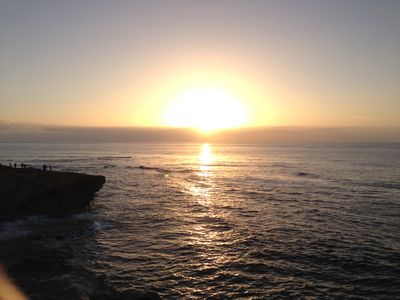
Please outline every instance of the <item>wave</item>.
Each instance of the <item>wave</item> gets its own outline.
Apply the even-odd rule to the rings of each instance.
[[[125,159],[129,159],[133,157],[130,156],[101,156],[96,158],[99,160],[110,160]]]
[[[31,162],[36,163],[34,162],[38,162],[42,163],[43,161],[50,162],[64,162],[81,161],[89,161],[93,159],[93,158],[88,157],[86,158],[59,158],[61,159],[54,158],[49,160],[39,159],[33,159],[29,160]]]
[[[126,166],[126,168],[131,169],[137,169],[147,171],[152,171],[160,173],[165,173],[163,174],[170,173],[192,173],[195,171],[191,169],[174,169],[174,170],[158,167],[152,167],[140,165],[141,166]]]
[[[400,190],[400,185],[399,183],[383,182],[369,182],[371,183],[365,182],[361,182],[360,185],[377,188],[390,189]]]
[[[70,157],[56,158],[48,159],[45,161],[50,162],[60,162],[83,161],[89,161],[94,159],[101,160],[113,160],[124,159],[128,159],[133,158],[130,156],[101,156],[97,157]],[[33,163],[38,162],[42,162],[45,160],[41,158],[39,159],[30,159],[29,161]]]
[[[73,237],[72,238],[76,240],[82,239],[87,237],[93,235],[98,232],[101,232],[108,229],[114,228],[117,226],[113,224],[108,222],[94,222],[90,228],[86,231],[73,235]]]
[[[141,165],[141,166],[134,167],[137,169],[146,170],[154,171],[162,173],[171,173],[171,171],[170,170],[157,167],[149,167]]]
[[[23,218],[11,221],[7,221],[0,224],[0,241],[4,241],[17,239],[28,235],[32,232],[26,226],[30,224],[35,224],[45,222],[47,218],[40,216],[31,216],[29,217]]]
[[[16,222],[6,222],[0,226],[0,241],[4,241],[16,239],[23,237],[29,234],[30,232],[29,230],[21,229],[20,226],[21,225]]]
[[[104,167],[102,168],[114,168],[118,166],[114,164],[106,164],[102,166]]]

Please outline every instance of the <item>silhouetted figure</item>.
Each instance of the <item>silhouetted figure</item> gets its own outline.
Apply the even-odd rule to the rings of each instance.
[[[14,164],[14,168],[17,168],[17,164],[15,162]]]
[[[13,164],[9,163],[9,167],[12,167],[12,165]]]
[[[45,171],[47,170],[47,165],[43,164],[42,170]]]
[[[52,166],[50,164],[49,169],[51,172],[52,170]]]

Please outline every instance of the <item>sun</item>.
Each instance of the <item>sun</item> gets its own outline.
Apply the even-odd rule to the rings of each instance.
[[[180,127],[195,128],[205,132],[210,132],[217,129],[224,129],[237,127],[245,125],[248,118],[246,109],[239,100],[229,93],[223,90],[215,88],[201,88],[190,90],[177,95],[171,102],[166,111],[165,116],[165,120],[167,125],[175,127]]]

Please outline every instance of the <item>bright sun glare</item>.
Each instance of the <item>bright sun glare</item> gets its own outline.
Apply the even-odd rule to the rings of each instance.
[[[171,103],[166,112],[165,118],[168,125],[176,127],[185,127],[196,128],[204,132],[209,132],[217,129],[221,129],[237,127],[243,125],[247,122],[247,112],[244,106],[232,95],[222,90],[213,88],[202,88],[188,91],[177,96]]]

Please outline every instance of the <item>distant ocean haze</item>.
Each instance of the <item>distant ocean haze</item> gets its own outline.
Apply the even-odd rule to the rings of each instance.
[[[0,142],[118,142],[122,143],[127,142],[153,142],[172,143],[176,142],[183,143],[200,143],[205,142],[216,143],[249,144],[288,143],[400,143],[400,128],[394,127],[320,127],[271,127],[249,128],[216,130],[208,133],[203,133],[199,130],[187,128],[155,127],[72,127],[3,122],[0,125]]]

